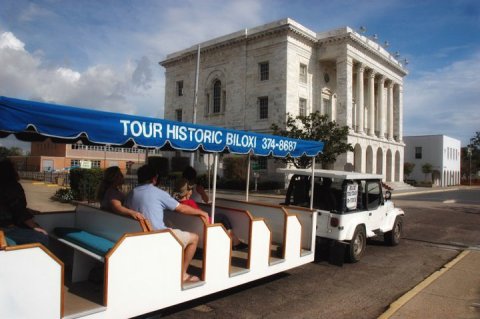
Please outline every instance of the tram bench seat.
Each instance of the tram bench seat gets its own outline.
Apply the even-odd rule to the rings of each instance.
[[[53,230],[52,236],[62,243],[99,261],[104,262],[104,257],[126,233],[144,232],[150,230],[144,221],[136,220],[128,216],[121,215],[83,204],[79,204],[76,209],[74,224],[67,227],[61,227],[64,225],[58,225]]]
[[[83,230],[77,228],[63,227],[54,228],[54,232],[58,239],[63,239],[62,242],[76,249],[76,245],[80,246],[97,255],[103,257],[97,259],[101,260],[116,243],[108,239],[104,238]]]

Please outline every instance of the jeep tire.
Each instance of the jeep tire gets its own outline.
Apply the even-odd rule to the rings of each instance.
[[[384,241],[387,245],[391,246],[395,246],[399,244],[403,228],[403,219],[401,216],[397,216],[395,220],[391,231],[386,232],[384,235]]]
[[[366,246],[366,234],[365,229],[362,225],[358,225],[356,228],[351,241],[347,250],[346,251],[347,255],[346,258],[348,262],[353,263],[359,262],[365,252]]]

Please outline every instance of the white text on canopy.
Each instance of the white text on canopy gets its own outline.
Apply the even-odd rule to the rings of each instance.
[[[204,128],[168,123],[153,122],[134,120],[119,120],[123,127],[123,135],[128,136],[157,139],[167,139],[171,141],[181,141],[187,143],[212,144],[253,149],[257,149],[257,138],[259,138],[259,147],[268,151],[274,151],[291,152],[295,150],[297,145],[297,141],[271,137],[260,137],[246,133],[239,133],[226,130]],[[191,149],[195,146],[189,144],[186,148]]]

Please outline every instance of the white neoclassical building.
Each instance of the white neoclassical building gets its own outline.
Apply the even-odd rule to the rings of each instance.
[[[199,57],[196,122],[205,124],[259,132],[269,132],[272,122],[281,125],[285,122],[288,113],[295,115],[318,111],[350,129],[348,140],[354,148],[354,152],[349,152],[338,157],[333,169],[343,169],[382,174],[387,182],[402,182],[404,149],[402,126],[403,116],[403,78],[407,73],[403,65],[383,47],[373,40],[347,27],[324,32],[315,32],[290,19],[285,19],[223,36],[168,55],[160,64],[165,68],[166,79],[165,94],[165,118],[193,122],[197,61]],[[274,161],[262,164],[266,174],[273,174],[275,167]]]

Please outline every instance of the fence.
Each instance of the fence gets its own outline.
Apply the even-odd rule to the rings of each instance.
[[[43,172],[23,171],[19,171],[19,175],[21,179],[26,179],[31,180],[42,181],[46,183],[52,183],[57,184],[64,187],[68,187],[70,185],[69,174],[68,172]]]

